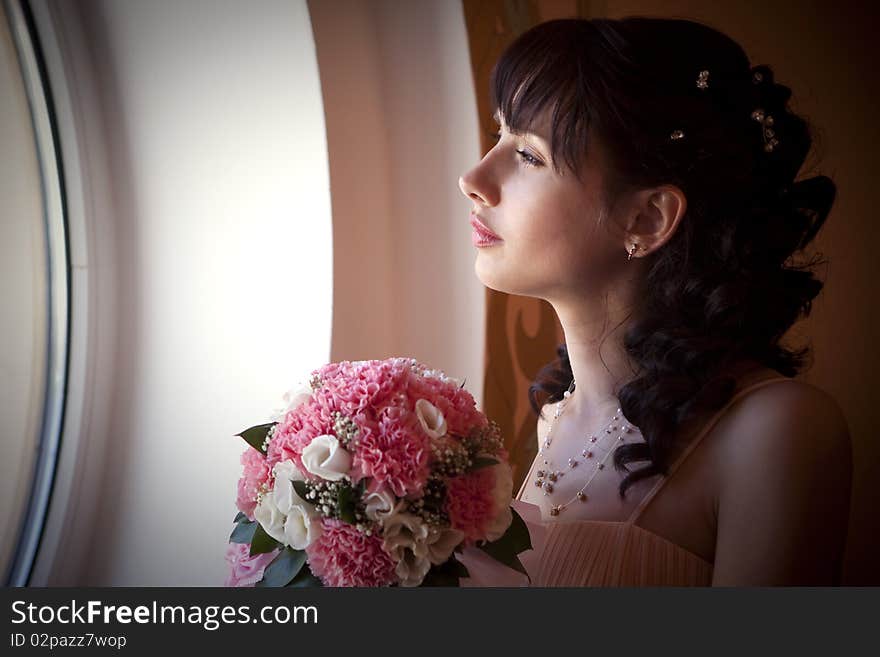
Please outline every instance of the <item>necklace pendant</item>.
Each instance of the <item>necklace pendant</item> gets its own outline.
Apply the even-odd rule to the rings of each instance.
[[[550,515],[553,516],[558,516],[560,511],[560,507],[558,506],[552,506],[550,509]]]
[[[551,472],[548,474],[548,478],[551,482],[555,482],[557,479],[557,473],[553,472]]]
[[[587,497],[585,493],[583,491],[579,491],[577,494],[577,499],[581,501],[586,501]]]
[[[544,482],[540,479],[536,479],[534,483],[536,487],[542,487]]]
[[[596,436],[591,436],[590,442],[593,443],[595,443],[597,440]]]
[[[552,493],[553,491],[553,486],[552,484],[548,482],[544,482],[543,484],[543,488],[546,493]]]
[[[578,462],[575,459],[571,458],[570,458],[568,462],[569,463],[569,467],[573,468],[576,467]]]
[[[536,474],[538,478],[542,478],[546,475],[545,474],[544,470],[538,470]]]
[[[599,463],[598,465],[598,469],[601,470],[605,468],[604,463]]]

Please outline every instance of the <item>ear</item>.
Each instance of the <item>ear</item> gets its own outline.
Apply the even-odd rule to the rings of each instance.
[[[683,192],[675,185],[665,185],[636,192],[634,209],[627,222],[625,250],[629,252],[635,243],[638,247],[632,257],[642,257],[660,248],[671,239],[687,209],[687,200]]]

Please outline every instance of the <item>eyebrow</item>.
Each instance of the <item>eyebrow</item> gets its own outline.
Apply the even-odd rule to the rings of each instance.
[[[508,127],[508,131],[513,134],[522,135],[529,134],[541,141],[548,152],[550,151],[550,143],[548,139],[541,134],[534,131],[521,131]],[[499,125],[502,123],[501,119],[500,108],[497,108],[493,114],[493,118]],[[552,160],[552,155],[550,155],[550,156]]]

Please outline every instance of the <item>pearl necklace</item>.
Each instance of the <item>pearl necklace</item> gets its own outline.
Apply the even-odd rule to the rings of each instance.
[[[589,499],[584,492],[598,472],[605,468],[605,462],[614,450],[613,445],[624,440],[623,436],[632,432],[634,427],[615,424],[618,420],[622,409],[618,407],[614,415],[604,428],[603,438],[612,434],[619,429],[620,433],[612,443],[612,447],[607,450],[588,479],[585,485],[569,500],[563,504],[551,505],[550,516],[556,516],[575,500],[585,502]],[[549,496],[554,490],[554,483],[565,474],[563,471],[538,469],[536,473],[535,486],[542,488],[545,496]],[[564,399],[557,402],[554,419],[545,439],[543,446],[539,451],[539,456],[545,456],[544,449],[548,448],[552,442],[552,432],[561,414],[560,405],[570,397],[574,384],[574,380],[564,394]],[[590,434],[589,441],[581,452],[586,459],[592,459],[598,438],[596,434]],[[569,458],[568,463],[569,469],[575,468],[579,462],[573,458]],[[549,459],[543,458],[544,465],[555,465]]]

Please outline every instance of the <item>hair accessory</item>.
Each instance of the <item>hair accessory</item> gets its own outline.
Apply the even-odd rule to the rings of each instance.
[[[638,246],[635,242],[632,246],[630,251],[629,251],[627,260],[630,261],[638,248]]]
[[[772,152],[779,142],[775,137],[775,131],[771,128],[774,124],[774,118],[770,115],[765,115],[763,108],[757,108],[751,113],[751,118],[758,122],[762,125],[762,133],[765,143],[764,151],[768,152]]]
[[[703,70],[699,72],[697,80],[696,85],[699,89],[704,90],[708,88],[708,84],[709,70]]]
[[[585,491],[596,475],[600,470],[604,470],[606,462],[617,444],[624,441],[624,435],[633,433],[635,427],[621,420],[621,408],[618,407],[612,418],[598,434],[589,434],[587,442],[581,452],[585,462],[593,459],[600,446],[606,437],[611,435],[611,443],[607,450],[603,452],[595,468],[585,484],[573,497],[563,504],[552,504],[550,510],[550,516],[556,516],[575,500],[586,502],[588,498]],[[563,471],[550,469],[542,467],[536,471],[535,486],[541,488],[546,497],[553,493],[555,483],[567,473]],[[552,432],[564,407],[561,410],[562,401],[556,403],[554,419],[539,452],[539,456],[544,456],[543,466],[554,466],[553,462],[546,457],[545,451],[552,443]],[[573,469],[578,466],[579,461],[573,457],[568,459],[568,469]],[[563,396],[566,403],[575,385],[574,379]]]
[[[752,112],[751,117],[762,125],[762,134],[764,141],[764,150],[769,153],[774,151],[779,142],[773,129],[774,120],[772,116],[766,115],[762,108],[757,108]],[[709,84],[708,82],[710,74],[709,70],[701,70],[698,74],[696,82],[697,88],[704,90],[708,88]],[[680,129],[676,129],[669,134],[669,140],[676,141],[683,139],[685,135],[684,131]],[[765,78],[764,74],[760,71],[754,71],[752,75],[752,80],[753,84],[757,85],[763,82]]]

